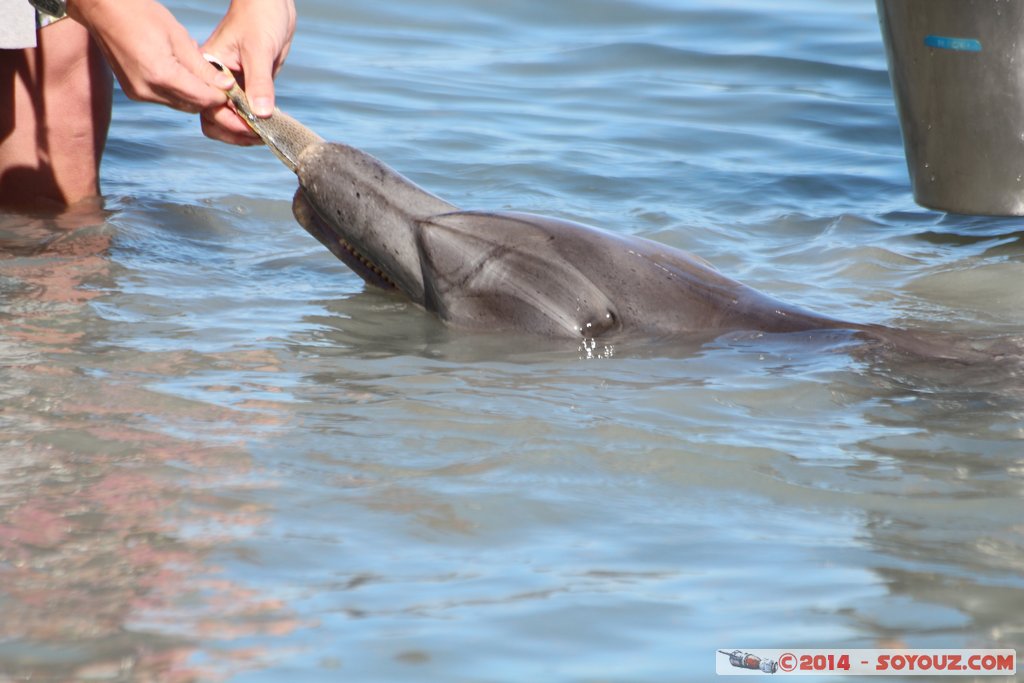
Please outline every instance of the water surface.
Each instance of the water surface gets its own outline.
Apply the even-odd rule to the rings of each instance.
[[[1024,400],[1016,371],[861,357],[833,341],[748,336],[701,343],[580,346],[521,337],[457,334],[402,300],[370,291],[290,218],[293,178],[266,149],[237,149],[204,139],[194,118],[118,96],[103,174],[106,210],[52,217],[0,215],[0,680],[249,681],[709,681],[718,648],[1024,647]],[[946,216],[912,204],[873,3],[842,0],[777,2],[690,0],[335,2],[301,2],[297,39],[278,84],[279,105],[328,137],[364,148],[444,198],[468,208],[514,208],[573,219],[691,249],[743,282],[836,317],[989,338],[1019,334],[1024,322],[1024,236],[1018,220]],[[204,2],[167,3],[200,39],[219,16]]]

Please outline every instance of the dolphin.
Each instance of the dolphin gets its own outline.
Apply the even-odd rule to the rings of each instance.
[[[243,92],[237,85],[226,93],[235,110],[299,180],[292,206],[296,221],[371,286],[397,291],[453,327],[489,331],[522,331],[546,336],[583,340],[634,337],[657,339],[685,335],[716,337],[729,332],[795,333],[816,330],[845,330],[860,338],[932,358],[971,359],[975,352],[890,327],[837,320],[784,302],[730,278],[694,254],[644,238],[618,234],[567,220],[516,212],[463,210],[423,189],[372,156],[349,145],[327,141],[279,109],[264,120],[253,115]]]

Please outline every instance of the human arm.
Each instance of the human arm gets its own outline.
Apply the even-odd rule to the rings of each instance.
[[[68,0],[68,15],[86,27],[97,41],[126,94],[133,99],[163,104],[176,109],[195,113],[222,105],[226,102],[224,90],[230,86],[230,76],[219,72],[206,61],[187,31],[164,6],[155,0]]]

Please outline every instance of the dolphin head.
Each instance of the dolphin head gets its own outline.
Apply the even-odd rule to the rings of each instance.
[[[370,285],[397,291],[455,326],[492,330],[519,329],[552,336],[598,336],[621,326],[611,300],[591,276],[568,262],[561,253],[551,250],[552,226],[561,222],[523,214],[465,212],[425,191],[368,154],[345,144],[323,143],[307,147],[299,157],[296,169],[300,184],[293,201],[293,211],[299,223]]]
[[[418,221],[425,217],[455,210],[454,206],[423,190],[373,157],[355,148],[337,143],[323,143],[307,147],[298,158],[296,170],[300,186],[293,199],[293,212],[299,223],[370,284],[387,289],[399,289],[415,302],[422,303],[424,289],[416,238]]]

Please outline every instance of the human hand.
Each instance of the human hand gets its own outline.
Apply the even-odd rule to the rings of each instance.
[[[132,99],[158,103],[180,110],[195,113],[225,104],[224,90],[231,86],[231,76],[219,72],[204,59],[196,43],[165,7],[155,0],[69,0],[67,9],[70,16],[89,30],[106,56],[126,95]]]
[[[238,76],[255,115],[266,118],[274,112],[274,77],[283,64],[289,50],[295,28],[296,14],[293,0],[232,0],[226,15],[203,46],[203,52],[210,54]],[[234,144],[249,145],[261,142],[244,122],[224,103],[203,110],[201,117],[203,132],[209,137]]]

